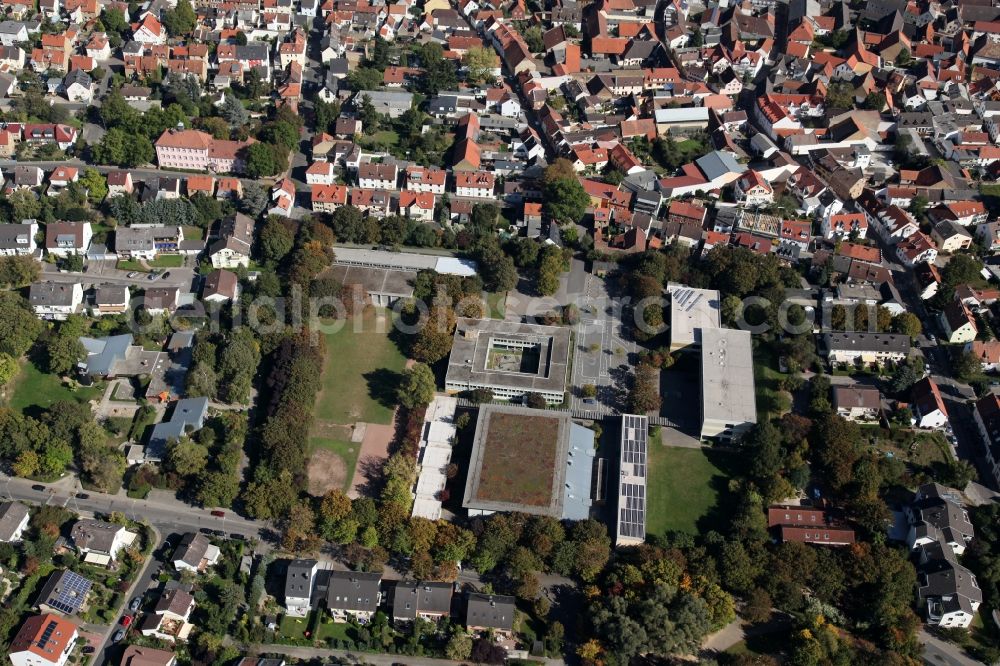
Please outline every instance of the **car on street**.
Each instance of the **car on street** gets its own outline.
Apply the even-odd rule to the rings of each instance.
[[[226,531],[220,530],[214,530],[213,529],[212,534],[216,536],[225,538],[227,535]]]
[[[225,517],[225,512],[220,510],[211,510],[211,515],[217,517],[221,517],[219,518]]]
[[[126,277],[130,279],[135,278],[138,274],[138,272],[134,271],[130,272],[129,272]]]
[[[239,533],[233,533],[229,535],[230,538],[239,541],[246,541],[247,539],[246,535]]]
[[[81,500],[86,500],[90,498],[89,494],[85,493],[76,493],[75,498]]]
[[[126,628],[130,626],[133,620],[133,616],[129,615],[124,615],[121,619],[121,625]]]
[[[137,597],[132,599],[129,605],[129,609],[134,612],[138,610],[141,604],[141,597]]]
[[[39,491],[44,491],[46,490],[45,486],[44,486],[40,484],[35,484],[31,486],[32,490]]]
[[[160,279],[165,279],[169,277],[170,276],[170,272],[168,270],[160,275]]]
[[[199,529],[199,533],[200,532],[204,534],[212,534],[215,532],[211,528],[203,527]]]
[[[123,639],[125,635],[125,631],[120,629],[116,632],[112,638],[112,641],[116,643],[119,642]]]
[[[147,278],[147,279],[152,281],[157,279],[157,274],[155,273],[151,273]]]
[[[82,649],[83,654],[91,654],[95,652],[96,650],[94,646],[88,645]]]

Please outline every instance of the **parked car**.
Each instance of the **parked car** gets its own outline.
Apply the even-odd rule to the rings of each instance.
[[[151,281],[157,279],[157,274],[155,273],[150,273],[147,279]]]
[[[127,278],[131,279],[136,277],[138,274],[138,272],[134,271],[127,273]]]
[[[129,609],[134,612],[140,608],[141,604],[141,597],[137,597],[132,599],[129,605]]]
[[[221,517],[219,518],[225,517],[225,512],[221,510],[211,510],[211,515],[217,517]]]
[[[46,487],[40,484],[35,484],[31,486],[32,489],[36,491],[45,491]]]
[[[82,649],[83,654],[91,654],[95,652],[96,650],[94,646],[88,645]]]
[[[170,276],[170,272],[168,270],[160,275],[160,279],[165,279],[169,277]]]
[[[230,538],[239,541],[246,541],[247,539],[246,535],[239,533],[233,533],[229,535]]]
[[[133,620],[133,616],[129,615],[124,615],[121,619],[121,623],[123,627],[129,627]]]
[[[212,534],[216,536],[225,538],[227,535],[226,531],[220,530],[214,530],[213,529]]]
[[[75,495],[76,499],[82,500],[86,500],[90,498],[89,494],[85,493],[78,493]]]
[[[112,641],[116,643],[121,641],[125,636],[125,631],[123,630],[118,630],[114,635],[112,639]]]

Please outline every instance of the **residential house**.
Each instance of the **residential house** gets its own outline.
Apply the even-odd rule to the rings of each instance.
[[[286,574],[284,595],[286,614],[293,617],[306,617],[312,608],[312,597],[315,589],[318,566],[318,561],[314,559],[296,559],[289,562]]]
[[[48,613],[29,617],[24,622],[7,649],[8,656],[13,666],[65,666],[69,659],[79,637],[78,629],[75,624],[54,614]]]
[[[909,527],[905,542],[912,549],[941,541],[956,555],[961,556],[974,538],[975,532],[967,511],[962,504],[960,491],[935,483],[928,483],[919,487],[912,503],[903,507]]]
[[[194,597],[187,591],[178,586],[164,590],[157,602],[152,613],[146,615],[140,627],[142,635],[172,642],[181,641],[186,641],[195,626],[188,621],[195,607]]]
[[[130,171],[112,171],[107,174],[108,198],[132,194],[134,190],[134,185]]]
[[[398,167],[394,164],[384,164],[380,163],[366,162],[359,166],[358,173],[359,187],[367,189],[395,190],[398,176]]]
[[[973,239],[972,235],[966,228],[951,220],[943,220],[934,226],[931,233],[932,238],[938,246],[939,251],[944,252],[954,252],[967,249],[971,246]]]
[[[24,220],[19,224],[0,224],[0,256],[29,256],[35,254],[37,248],[35,237],[38,232],[38,224],[36,220]]]
[[[248,267],[254,235],[254,221],[249,217],[241,213],[236,213],[224,219],[220,224],[219,237],[209,248],[209,255],[213,268],[235,269],[239,266]]]
[[[799,505],[773,505],[768,508],[768,527],[776,532],[776,535],[781,542],[795,542],[838,547],[855,543],[855,531],[831,511]]]
[[[85,562],[106,566],[117,561],[119,553],[136,539],[137,535],[129,531],[122,525],[91,519],[81,519],[74,524],[71,530],[71,541],[77,549],[84,557]]]
[[[929,375],[923,378],[914,384],[911,390],[911,405],[914,413],[915,425],[921,428],[931,428],[935,429],[944,427],[948,422],[948,413],[937,384]]]
[[[838,385],[832,387],[833,400],[832,405],[837,414],[847,420],[858,422],[872,422],[877,420],[881,409],[881,395],[878,388],[857,384],[842,386]]]
[[[317,185],[311,188],[311,207],[314,212],[321,212],[332,213],[338,208],[347,204],[348,198],[348,188],[343,185],[332,185]]]
[[[30,512],[27,506],[19,502],[11,501],[0,502],[0,542],[16,543],[21,541],[30,518]]]
[[[442,618],[449,617],[451,612],[453,584],[444,582],[412,582],[398,581],[395,587],[393,596],[392,611],[393,618],[396,623],[404,623],[411,622],[418,618],[428,621],[435,622]]]
[[[821,233],[825,239],[852,237],[863,240],[866,236],[868,229],[868,222],[863,213],[842,213],[823,217],[821,224]]]
[[[978,328],[974,316],[966,304],[958,299],[954,299],[946,306],[939,316],[939,321],[945,333],[945,339],[952,344],[962,344],[970,342],[975,339],[978,333]]]
[[[80,283],[69,284],[50,282],[36,282],[30,286],[28,300],[36,315],[41,319],[63,321],[67,319],[69,315],[79,313],[83,300],[83,291]]]
[[[455,196],[462,197],[490,199],[494,198],[495,177],[493,173],[482,171],[476,172],[459,172],[454,174],[455,182]]]
[[[116,228],[114,234],[114,245],[115,251],[121,258],[151,261],[160,253],[176,253],[184,239],[182,227],[178,226],[152,225],[135,225],[130,227],[121,226]]]
[[[179,439],[186,434],[192,433],[201,429],[208,414],[209,401],[207,397],[178,399],[174,404],[169,419],[165,419],[155,425],[151,433],[143,455],[146,462],[160,462],[166,454],[167,447],[170,441]]]
[[[95,287],[91,315],[95,317],[122,314],[128,311],[130,302],[130,290],[128,285],[103,284]]]
[[[48,254],[63,258],[73,255],[86,255],[89,248],[93,234],[90,222],[54,222],[46,225],[46,250]]]
[[[310,165],[306,171],[306,182],[310,185],[333,185],[336,181],[336,172],[334,163],[324,161],[317,161]]]
[[[361,623],[367,623],[377,611],[381,598],[381,574],[349,571],[331,571],[327,597],[327,606],[335,622],[346,622],[349,616]]]
[[[1000,395],[990,392],[978,400],[973,411],[975,421],[977,425],[983,447],[984,456],[994,481],[1000,483]]]
[[[63,79],[63,86],[65,94],[68,100],[72,102],[81,102],[86,104],[90,103],[93,96],[93,82],[91,77],[87,72],[82,69],[74,69]]]
[[[158,165],[164,169],[209,170],[218,173],[239,173],[243,167],[243,152],[254,140],[235,141],[216,139],[209,134],[196,130],[171,128],[164,131],[155,143]]]
[[[911,348],[909,336],[895,334],[859,332],[832,332],[824,334],[821,349],[831,363],[881,365],[888,361],[900,362],[908,358]]]
[[[400,91],[364,91],[357,92],[354,98],[354,103],[357,107],[366,96],[378,113],[388,116],[393,119],[397,118],[411,108],[413,99],[412,93]]]
[[[239,281],[237,275],[229,270],[217,269],[209,273],[205,280],[202,293],[202,301],[214,303],[235,302],[239,299]]]
[[[442,169],[431,167],[417,166],[410,166],[405,170],[406,178],[405,189],[417,192],[428,192],[437,195],[441,195],[445,193],[447,172]]]
[[[515,597],[478,593],[471,593],[467,595],[465,623],[467,630],[474,632],[490,632],[497,635],[510,637],[512,635],[515,609]]]
[[[63,569],[52,572],[41,589],[35,600],[33,607],[44,613],[57,613],[64,616],[70,616],[78,614],[84,607],[93,584],[90,580],[70,570]]]
[[[221,552],[218,546],[211,543],[206,535],[198,533],[187,533],[182,538],[172,556],[172,564],[177,571],[188,571],[194,573],[204,573],[209,567],[213,566],[218,562]]]
[[[995,340],[983,341],[976,340],[966,344],[965,349],[966,353],[972,353],[980,362],[984,372],[997,372],[1000,368],[1000,341]]]
[[[143,295],[141,306],[151,315],[170,314],[174,312],[179,305],[180,290],[176,287],[156,287],[152,288],[148,288]]]
[[[417,192],[405,190],[399,194],[399,209],[400,213],[411,219],[417,220],[421,222],[434,222],[435,199],[435,195],[431,193]]]
[[[122,655],[119,666],[175,666],[176,662],[176,657],[174,653],[170,651],[136,645],[129,645]]]

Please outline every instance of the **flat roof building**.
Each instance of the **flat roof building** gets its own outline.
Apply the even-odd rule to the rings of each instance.
[[[757,422],[751,335],[748,331],[719,328],[704,328],[702,332],[702,416],[701,439],[729,439],[738,438]]]
[[[527,393],[538,393],[551,405],[562,404],[565,397],[570,350],[570,329],[560,327],[528,324],[499,320],[458,318],[445,383],[447,392],[454,393],[482,388],[491,390],[495,398],[502,400],[522,400]]]
[[[582,520],[589,517],[591,502],[591,484],[594,461],[593,431],[573,423],[568,413],[537,410],[514,406],[488,404],[480,407],[463,502],[470,515],[486,515],[501,511],[518,512],[570,520]]]
[[[669,283],[667,289],[671,296],[670,309],[670,350],[674,351],[701,344],[701,328],[721,328],[721,308],[720,293],[716,290],[700,289],[673,283]]]
[[[616,524],[616,546],[638,545],[644,542],[645,534],[648,416],[624,414],[621,419],[619,487],[618,492],[618,516]]]

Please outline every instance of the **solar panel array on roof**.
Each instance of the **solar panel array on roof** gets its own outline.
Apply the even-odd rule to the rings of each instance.
[[[643,415],[622,415],[619,494],[618,503],[619,510],[616,545],[633,545],[644,542],[645,536],[645,525],[648,419]]]
[[[59,625],[55,620],[48,622],[44,631],[37,644],[39,649],[45,650],[47,644],[51,639],[53,634]]]
[[[47,601],[48,606],[65,614],[70,615],[79,611],[85,598],[92,586],[91,581],[71,571],[65,571],[62,576],[52,595]]]

